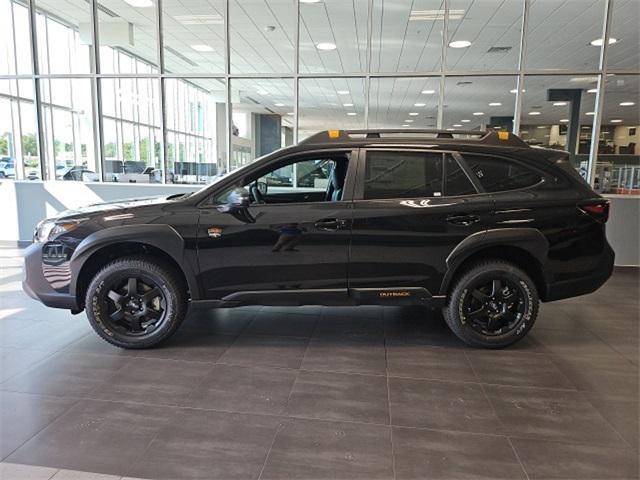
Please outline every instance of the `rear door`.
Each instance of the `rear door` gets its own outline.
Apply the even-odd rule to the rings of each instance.
[[[361,152],[354,202],[349,279],[350,293],[357,297],[369,295],[380,298],[381,293],[375,290],[393,287],[423,287],[433,295],[437,295],[446,267],[446,259],[456,246],[466,237],[485,230],[492,213],[493,202],[491,194],[479,194],[476,180],[466,173],[459,161],[459,155],[454,153],[415,149],[370,148]]]

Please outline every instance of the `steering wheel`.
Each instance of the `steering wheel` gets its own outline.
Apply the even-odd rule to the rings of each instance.
[[[256,204],[262,204],[266,203],[264,199],[264,197],[258,186],[258,182],[257,181],[252,183],[249,190],[251,195],[251,196]]]

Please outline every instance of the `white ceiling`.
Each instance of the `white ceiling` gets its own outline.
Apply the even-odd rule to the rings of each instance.
[[[517,69],[523,0],[450,0],[450,10],[463,12],[449,20],[448,40],[469,40],[473,45],[464,49],[447,48],[447,69],[478,72],[477,76],[466,78],[451,77],[446,80],[444,118],[445,128],[471,118],[466,127],[482,125],[492,116],[512,115],[515,96],[508,91],[515,88],[516,77],[481,77],[484,72]],[[599,50],[588,43],[601,36],[605,0],[532,0],[526,50],[526,67],[559,72],[564,69],[591,70],[597,69]],[[367,63],[367,0],[323,0],[314,4],[300,3],[300,73],[351,73],[364,71]],[[411,12],[431,12],[432,17],[443,9],[443,0],[374,0],[371,63],[373,72],[439,71],[440,67],[443,19],[411,19]],[[295,15],[294,0],[230,0],[232,73],[269,74],[276,73],[289,74],[293,72]],[[162,0],[166,67],[170,72],[188,75],[196,73],[222,74],[224,67],[224,0]],[[300,85],[300,125],[302,131],[315,130],[334,124],[338,127],[362,127],[364,116],[364,79],[302,79]],[[375,127],[401,127],[406,119],[414,119],[413,126],[434,126],[437,113],[437,95],[422,95],[422,89],[439,89],[438,78],[416,79],[372,79],[370,98],[370,126]],[[609,68],[640,71],[640,0],[615,0],[611,33],[619,42],[609,48]],[[287,114],[293,110],[293,84],[291,80],[233,80],[232,87],[238,108]],[[526,77],[523,101],[523,124],[541,124],[555,122],[568,116],[568,107],[555,107],[545,99],[547,88],[593,88],[595,84],[572,82],[571,77]],[[120,17],[115,19],[103,12],[100,16],[101,24],[124,19],[133,24],[135,43],[127,49],[142,57],[155,61],[157,50],[155,8],[133,8],[123,0],[99,0],[99,4]],[[604,121],[618,117],[627,122],[640,123],[637,107],[620,108],[620,101],[638,101],[638,77],[608,79]],[[37,0],[39,6],[76,25],[89,20],[89,6],[85,0]],[[583,113],[593,110],[595,95],[584,93],[581,109],[584,124],[592,120]],[[331,51],[319,51],[315,45],[321,42],[333,42],[338,47]],[[209,45],[213,52],[197,52],[190,47],[195,44]],[[206,19],[202,24],[185,24],[185,16]],[[490,47],[512,47],[507,52],[489,53]],[[543,114],[535,118],[525,114],[535,107]],[[349,90],[348,96],[336,95],[338,90]],[[501,102],[501,107],[489,107],[488,102]],[[407,117],[408,113],[417,109],[419,116]],[[484,112],[485,116],[472,116],[472,112]],[[414,107],[414,103],[425,103],[425,107]],[[344,107],[342,103],[353,103],[354,107]],[[466,85],[459,85],[459,81],[471,81]]]

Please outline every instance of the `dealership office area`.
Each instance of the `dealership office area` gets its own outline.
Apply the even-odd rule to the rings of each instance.
[[[638,478],[640,239],[640,1],[629,0],[0,0],[0,263],[0,479],[88,479],[293,478],[297,479]],[[67,210],[99,203],[194,192],[278,149],[297,144],[321,130],[436,130],[442,135],[471,131],[510,132],[531,146],[564,151],[574,168],[611,205],[606,235],[616,255],[613,276],[595,293],[541,305],[538,321],[524,340],[502,350],[467,348],[448,328],[440,312],[415,306],[256,306],[191,310],[179,331],[160,348],[122,351],[96,336],[83,313],[48,308],[27,296],[22,289],[24,249],[31,243],[37,223]],[[296,169],[269,178],[271,189],[325,188],[330,180]]]

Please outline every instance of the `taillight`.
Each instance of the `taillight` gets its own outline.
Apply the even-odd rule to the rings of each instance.
[[[608,201],[604,200],[602,201],[598,201],[586,203],[579,205],[579,208],[585,213],[589,215],[598,221],[603,223],[607,222],[609,217],[609,213],[610,205]]]

